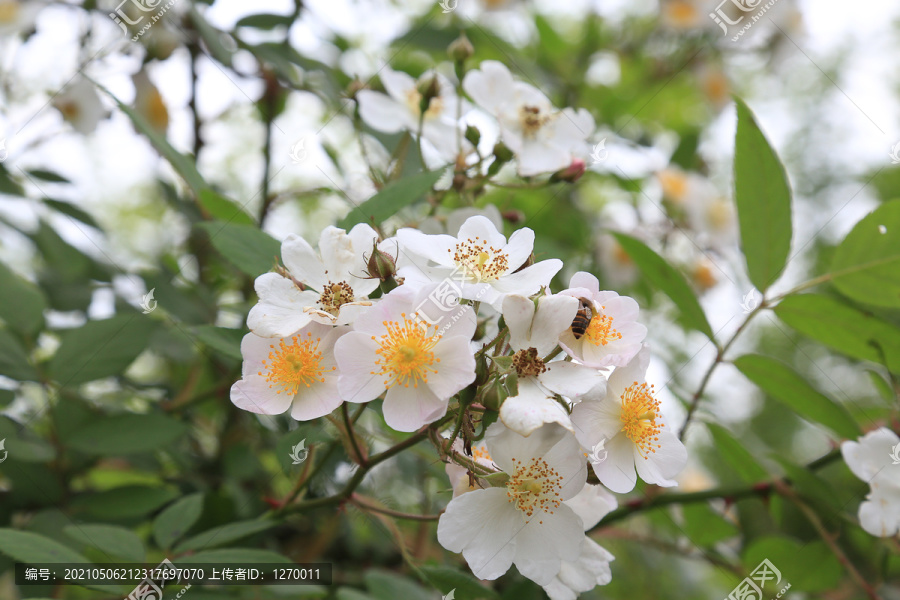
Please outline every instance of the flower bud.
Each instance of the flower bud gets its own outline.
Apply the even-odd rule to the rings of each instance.
[[[396,273],[396,264],[394,258],[388,254],[378,249],[377,245],[373,245],[372,253],[367,262],[367,274],[369,278],[376,278],[385,281],[393,277]]]
[[[481,394],[481,404],[487,408],[493,410],[498,410],[508,395],[506,388],[499,380],[495,378],[487,383],[482,389]]]
[[[487,359],[483,354],[476,359],[476,365],[475,372],[476,376],[474,381],[475,385],[480,386],[484,384],[487,381],[490,374],[490,368]]]
[[[509,161],[514,157],[513,153],[506,145],[499,141],[493,148],[493,153],[496,158],[498,162],[504,163]]]
[[[440,86],[436,75],[428,79],[419,83],[417,87],[420,95],[419,108],[422,113],[426,113],[430,106],[432,100],[440,95]]]
[[[582,159],[575,158],[568,167],[553,174],[550,178],[550,182],[554,182],[563,181],[571,183],[575,182],[583,176],[586,170],[586,164]]]
[[[448,46],[448,53],[453,60],[459,63],[462,63],[474,54],[474,48],[472,44],[468,39],[464,32]]]
[[[475,127],[471,125],[467,125],[465,132],[465,139],[471,143],[472,145],[477,147],[480,141],[481,135],[479,130]]]

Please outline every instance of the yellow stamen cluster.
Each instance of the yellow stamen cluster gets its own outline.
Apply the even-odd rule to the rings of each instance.
[[[548,370],[545,363],[538,355],[536,349],[532,347],[527,349],[516,352],[513,358],[513,364],[518,376],[522,377],[527,376],[536,376]]]
[[[543,113],[539,107],[531,106],[521,106],[519,114],[520,125],[526,137],[532,137],[545,125],[551,120],[551,116],[547,113]]]
[[[336,283],[328,282],[321,293],[318,303],[322,306],[324,311],[334,316],[337,316],[342,305],[353,302],[355,300],[352,289],[348,283],[343,281]]]
[[[640,455],[645,459],[659,448],[659,435],[664,425],[659,418],[660,402],[653,397],[654,387],[645,383],[635,382],[627,388],[621,397],[622,407],[620,418],[623,432],[636,446]]]
[[[262,360],[262,370],[258,372],[258,376],[265,376],[270,388],[277,388],[276,394],[285,393],[295,395],[302,386],[309,388],[313,382],[324,382],[323,374],[327,371],[321,368],[322,353],[317,349],[322,338],[313,338],[312,334],[308,332],[305,339],[301,336],[291,336],[289,345],[284,339],[279,341],[278,345],[270,344],[271,351],[266,358]],[[337,367],[331,367],[328,371],[334,371]]]
[[[387,332],[378,338],[372,335],[372,340],[379,342],[380,348],[375,352],[379,357],[375,362],[377,369],[370,374],[385,376],[384,385],[389,388],[397,384],[409,387],[411,382],[416,389],[420,381],[427,384],[429,373],[438,373],[433,366],[441,360],[435,357],[433,349],[442,336],[437,334],[437,328],[408,318],[405,313],[401,314],[402,322],[392,321],[383,321]]]
[[[495,280],[506,273],[509,269],[508,258],[506,254],[498,249],[488,245],[488,240],[482,240],[477,236],[473,239],[468,239],[457,244],[453,256],[453,261],[461,267],[466,275],[470,275],[480,282],[487,282]]]
[[[594,314],[585,333],[584,338],[596,346],[605,346],[612,341],[622,339],[622,334],[612,327],[613,323],[613,318],[607,315],[601,314]],[[600,308],[605,310],[605,307]]]
[[[554,510],[563,502],[559,492],[562,486],[562,476],[542,458],[533,458],[526,463],[513,458],[515,470],[507,483],[507,490],[508,501],[515,504],[516,508],[524,513],[528,517],[532,517],[537,510],[545,513],[554,514]]]

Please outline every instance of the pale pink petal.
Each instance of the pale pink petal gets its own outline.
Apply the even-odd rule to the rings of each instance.
[[[291,406],[293,395],[285,393],[277,393],[277,389],[271,387],[264,377],[254,374],[248,374],[232,385],[230,395],[232,403],[240,409],[259,414],[275,415],[283,413]]]
[[[604,448],[608,451],[607,459],[602,462],[593,464],[594,471],[601,483],[615,493],[623,494],[632,491],[636,484],[636,478],[634,452],[634,444],[624,435],[618,435],[609,440]]]
[[[325,269],[320,258],[306,240],[301,237],[291,234],[286,237],[281,246],[283,263],[294,278],[320,292],[326,283]]]
[[[327,374],[324,383],[316,382],[309,387],[300,389],[292,404],[291,416],[297,421],[308,421],[321,417],[330,413],[340,406],[342,402],[338,389],[336,374]]]
[[[419,384],[417,388],[412,385],[408,387],[396,384],[387,391],[382,408],[385,421],[388,426],[397,431],[408,432],[416,431],[422,427],[439,419],[446,414],[448,403],[447,399],[438,398],[425,384]]]
[[[375,363],[377,359],[376,350],[380,347],[369,335],[355,331],[347,334],[337,341],[334,351],[340,375],[338,381],[340,396],[344,401],[359,403],[367,402],[376,398],[385,390],[385,376],[379,373],[373,374],[377,369]]]
[[[599,281],[596,276],[590,273],[582,271],[579,271],[571,277],[569,285],[570,288],[585,288],[594,293],[599,292]]]
[[[427,386],[438,398],[446,400],[474,381],[475,377],[475,360],[469,346],[470,337],[458,336],[454,336],[440,340],[434,349],[435,357],[441,361],[433,365],[436,371],[429,374]]]
[[[315,305],[319,295],[309,290],[302,291],[290,280],[276,273],[267,273],[258,277],[255,282],[255,290],[260,300],[250,311],[247,322],[249,328],[260,337],[287,337],[310,323],[310,315],[303,309]]]
[[[676,486],[677,482],[671,479],[683,469],[687,461],[687,452],[684,446],[667,426],[659,434],[658,447],[655,452],[648,453],[646,458],[641,457],[635,445],[634,460],[638,474],[644,481],[664,487]]]

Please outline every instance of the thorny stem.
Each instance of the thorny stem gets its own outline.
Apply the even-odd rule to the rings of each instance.
[[[434,515],[425,514],[421,515],[401,512],[386,508],[376,506],[368,501],[365,496],[353,492],[350,498],[350,502],[367,511],[374,512],[393,517],[403,519],[419,521],[434,521],[439,519],[442,512]]]
[[[883,600],[871,585],[867,582],[836,542],[837,535],[829,532],[822,522],[817,513],[801,500],[793,490],[783,482],[776,482],[775,487],[780,494],[795,504],[803,513],[825,543],[857,584],[866,594],[870,600]]]
[[[697,390],[692,396],[685,420],[679,433],[679,440],[683,440],[687,429],[692,420],[698,407],[702,397],[714,371],[724,360],[727,352],[746,328],[752,319],[762,310],[768,307],[770,303],[763,299],[757,307],[752,310],[724,346],[718,348],[716,356],[713,362],[705,373]]]
[[[341,411],[343,420],[351,446],[354,452],[356,462],[362,466],[364,466],[367,462],[362,453],[353,427],[353,423],[350,417],[349,411],[347,407],[347,403],[342,403]]]

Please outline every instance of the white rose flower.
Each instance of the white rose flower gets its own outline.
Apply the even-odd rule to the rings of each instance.
[[[606,393],[598,398],[588,397],[574,407],[571,417],[579,442],[589,449],[604,441],[607,459],[592,466],[601,483],[617,494],[632,491],[636,483],[636,472],[646,482],[665,487],[678,485],[671,479],[686,466],[687,450],[666,424],[660,411],[660,403],[654,396],[654,388],[644,381],[650,357],[649,348],[645,346],[626,366],[616,368],[607,382]]]
[[[863,529],[874,536],[883,537],[892,537],[900,533],[900,436],[888,429],[883,427],[868,433],[857,441],[846,441],[842,443],[841,450],[845,461],[850,469],[857,477],[870,485],[871,489],[866,501],[861,504],[859,510],[859,520]]]
[[[321,232],[318,253],[301,237],[290,235],[282,242],[282,258],[289,277],[276,273],[266,273],[256,279],[255,288],[260,301],[249,312],[247,323],[250,330],[262,337],[285,337],[307,325],[311,321],[335,325],[350,324],[363,309],[371,304],[366,296],[378,287],[380,281],[365,277],[367,255],[371,253],[379,235],[367,224],[357,224],[349,233],[330,225]],[[310,289],[301,290],[297,282]]]

